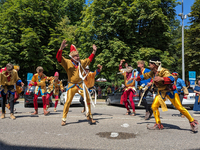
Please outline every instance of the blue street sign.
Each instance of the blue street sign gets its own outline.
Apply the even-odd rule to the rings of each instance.
[[[190,85],[195,85],[195,81],[191,80],[193,81],[190,80]]]
[[[196,71],[189,71],[189,81],[195,81],[196,79]]]

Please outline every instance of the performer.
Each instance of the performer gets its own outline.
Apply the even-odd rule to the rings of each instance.
[[[102,69],[102,66],[101,65],[97,65],[97,69],[98,68],[95,72],[91,72],[88,65],[87,67],[86,65],[85,72],[86,70],[86,74],[88,74],[84,81],[87,87],[91,93],[92,95],[92,93],[94,94],[96,93],[93,93],[95,89],[96,92],[96,89],[94,87],[95,80],[95,76],[99,74]],[[83,100],[85,99],[81,96],[80,101],[83,106],[84,106],[84,110],[83,108],[82,113],[85,112],[85,105]],[[96,95],[95,96],[96,98]]]
[[[32,80],[30,81],[28,89],[32,88],[31,87],[31,86],[35,86],[35,92],[33,102],[34,102],[34,106],[35,110],[33,114],[32,112],[32,115],[37,115],[38,113],[38,106],[37,99],[38,101],[38,97],[41,93],[43,104],[43,108],[44,114],[45,116],[49,114],[50,112],[46,110],[46,94],[45,96],[46,90],[46,80],[48,80],[47,76],[44,74],[43,73],[43,67],[39,66],[36,69],[36,71],[37,73],[33,75]]]
[[[176,87],[176,89],[178,92],[181,104],[182,104],[183,99],[184,95],[189,95],[189,93],[184,81],[180,78],[178,78],[178,73],[177,72],[173,72],[172,75],[174,76],[175,80],[174,84]],[[184,118],[185,116],[184,115],[180,113],[181,117]]]
[[[152,130],[159,129],[163,129],[163,125],[161,124],[159,111],[158,109],[160,105],[163,111],[167,111],[167,108],[165,102],[166,98],[168,98],[175,107],[177,109],[189,120],[191,127],[192,131],[195,132],[198,130],[198,121],[191,117],[191,116],[187,110],[181,105],[177,90],[173,87],[174,79],[174,78],[167,69],[161,67],[161,62],[159,58],[155,57],[156,58],[152,58],[149,62],[149,67],[151,70],[150,72],[146,73],[145,74],[138,77],[137,76],[137,81],[139,81],[145,79],[152,78],[154,82],[153,82],[156,86],[158,89],[157,95],[156,96],[153,102],[151,107],[152,107],[153,112],[156,122],[156,124],[152,127],[148,127],[147,125],[147,128]]]
[[[5,104],[7,99],[7,97],[10,103],[10,118],[13,120],[17,118],[14,116],[14,99],[15,91],[14,86],[15,84],[19,86],[20,84],[23,88],[24,84],[18,76],[18,75],[17,71],[16,71],[11,63],[8,63],[5,68],[2,68],[0,72],[0,84],[2,89],[1,90],[1,94],[3,98],[1,105],[2,107],[2,112],[1,119],[5,118]]]
[[[127,84],[129,80],[130,78],[131,80],[132,72],[133,68],[132,67],[128,67],[128,64],[126,64],[126,68],[127,68],[125,72],[122,68],[122,65],[125,60],[121,60],[120,63],[119,67],[119,71],[121,72],[124,77],[125,87],[123,90],[123,95],[122,93],[120,104],[123,104],[123,101],[125,106],[127,110],[127,111],[126,115],[130,115],[134,116],[136,115],[135,110],[135,105],[133,99],[134,94],[136,90],[134,86],[135,84],[135,80],[133,80],[133,82],[129,84]],[[131,106],[133,110],[133,114],[131,114],[131,111],[129,109],[129,101],[128,103],[127,99],[129,95],[129,100],[131,104]]]
[[[19,94],[22,92],[23,88],[22,90],[21,86],[18,86],[16,83],[14,87],[15,87],[14,103],[19,99]],[[20,66],[16,66],[15,64],[14,69],[18,72],[20,68]],[[10,111],[10,103],[7,103],[6,106]],[[16,111],[16,110],[17,109],[13,110]]]
[[[193,107],[193,111],[200,111],[200,79],[198,77],[197,81],[197,84],[194,89],[194,93],[196,93],[194,106]]]
[[[49,103],[49,99],[53,94],[55,98],[55,101],[54,112],[58,111],[56,109],[59,99],[59,90],[63,91],[62,92],[64,91],[64,87],[63,86],[62,81],[59,80],[59,73],[57,72],[55,72],[54,77],[50,79],[50,85],[48,87],[46,99],[46,104],[48,109]]]
[[[142,97],[142,102],[146,110],[145,119],[146,120],[150,118],[152,116],[153,112],[151,108],[151,105],[148,105],[146,99],[146,97],[149,91],[150,87],[145,91],[143,91],[143,89],[151,80],[151,78],[150,78],[146,80],[142,80],[138,82],[139,87],[140,85],[139,90],[140,88],[139,94],[139,98],[141,98],[141,95],[144,94],[143,99]],[[137,62],[138,66],[138,75],[144,75],[142,74],[150,72],[150,70],[146,68],[144,68],[145,62],[142,60],[141,60]],[[146,93],[143,93],[144,92]]]
[[[66,42],[68,41],[64,40],[63,41],[59,50],[58,50],[56,58],[57,58],[58,62],[62,65],[66,72],[68,76],[68,80],[67,95],[67,100],[65,104],[64,105],[62,121],[61,125],[63,126],[66,124],[66,120],[67,114],[68,113],[71,102],[75,94],[75,93],[79,93],[83,98],[84,94],[84,90],[86,90],[86,99],[89,111],[86,115],[87,116],[87,120],[89,120],[92,124],[97,122],[92,118],[91,109],[89,95],[87,91],[84,86],[84,82],[82,85],[83,79],[79,77],[81,76],[83,72],[87,65],[91,64],[90,63],[93,59],[95,55],[97,48],[94,44],[93,47],[93,51],[91,55],[87,58],[83,60],[80,60],[78,51],[74,45],[71,45],[70,50],[70,54],[68,55],[72,58],[70,59],[72,60],[64,58],[62,55],[62,50],[67,46]],[[79,71],[80,69],[80,73]]]

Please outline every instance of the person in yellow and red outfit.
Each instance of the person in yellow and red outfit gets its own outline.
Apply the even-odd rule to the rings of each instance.
[[[15,90],[14,100],[14,104],[19,98],[19,94],[21,93],[23,89],[22,90],[21,86],[18,86],[16,83],[15,88],[16,92]],[[19,71],[20,67],[15,65],[14,68],[17,72]],[[10,111],[10,104],[8,104],[10,103],[6,104],[6,106]],[[15,110],[16,112],[16,109]]]
[[[84,85],[83,80],[81,77],[82,74],[84,70],[90,63],[93,59],[95,55],[97,48],[94,44],[93,47],[93,51],[91,55],[87,58],[83,60],[80,60],[78,51],[77,50],[75,46],[73,45],[70,46],[70,54],[71,60],[66,58],[62,56],[62,52],[65,47],[67,46],[66,42],[68,41],[64,40],[63,41],[61,44],[61,46],[57,53],[56,57],[59,63],[62,65],[66,72],[68,76],[67,96],[67,100],[64,105],[63,114],[61,125],[63,126],[66,125],[66,120],[67,114],[69,110],[70,105],[75,94],[75,93],[79,93],[83,98],[84,96],[84,91],[85,87],[83,87]],[[88,112],[86,115],[90,123],[97,123],[95,122],[97,121],[93,120],[91,112],[90,100],[88,92],[85,93],[85,94],[88,107],[89,111]]]
[[[48,80],[47,76],[44,74],[43,73],[43,68],[40,66],[39,65],[36,69],[36,71],[37,73],[33,75],[31,82],[30,80],[29,88],[29,90],[31,86],[35,86],[35,92],[33,101],[35,110],[33,114],[32,112],[32,115],[37,115],[38,113],[38,104],[37,102],[39,94],[41,94],[43,103],[43,107],[44,115],[48,115],[50,112],[46,110],[46,94],[45,96],[46,90],[46,80]]]
[[[102,69],[102,66],[98,64],[97,67],[98,68],[95,72],[91,72],[89,68],[89,66],[86,66],[85,70],[87,74],[87,76],[84,81],[87,87],[90,92],[91,92],[95,92],[93,91],[97,89],[94,89],[95,80],[95,76],[99,74]],[[85,104],[83,100],[85,99],[81,96],[80,101],[83,106],[84,106],[84,110],[83,108],[82,113],[85,112],[86,108],[85,110]],[[96,93],[92,93],[94,94]]]
[[[127,63],[125,64],[126,68],[125,70],[122,69],[122,65],[125,60],[123,60],[125,59],[121,60],[119,66],[119,70],[122,74],[124,76],[125,88],[124,87],[123,92],[121,96],[120,104],[123,104],[123,102],[125,106],[127,110],[127,111],[126,115],[130,115],[134,116],[136,115],[135,110],[135,104],[133,100],[133,98],[135,94],[136,89],[135,88],[135,80],[129,84],[127,84],[130,80],[132,76],[132,74],[133,68],[129,66],[128,65]],[[127,100],[127,99],[129,95],[129,100],[131,104],[131,106],[133,110],[133,114],[131,114],[131,112],[129,108],[129,104],[130,105],[128,101]]]
[[[8,63],[5,68],[2,68],[0,72],[0,80],[1,90],[1,94],[3,98],[1,105],[2,107],[2,113],[1,117],[2,119],[5,118],[5,104],[8,97],[10,104],[10,118],[12,119],[16,119],[16,117],[14,115],[14,100],[15,90],[14,88],[15,84],[19,86],[21,85],[23,88],[24,84],[18,76],[18,74],[16,70],[14,68],[12,64]]]
[[[153,79],[153,83],[157,88],[158,89],[157,94],[153,102],[151,107],[153,111],[154,116],[156,121],[156,123],[153,127],[149,127],[147,126],[148,129],[153,130],[159,129],[163,129],[163,125],[161,123],[159,110],[158,109],[160,105],[163,111],[167,111],[167,108],[165,102],[166,98],[168,98],[175,107],[177,109],[189,120],[191,127],[191,128],[193,132],[197,132],[198,128],[198,121],[191,117],[191,116],[187,110],[182,105],[177,91],[175,86],[173,85],[175,80],[171,73],[166,69],[161,67],[161,62],[159,58],[157,57],[154,58],[152,58],[149,62],[149,67],[151,70],[151,71],[140,76],[135,80],[139,81],[145,79],[151,78]]]
[[[50,83],[48,87],[46,99],[46,104],[48,105],[47,108],[49,105],[49,99],[53,94],[55,98],[55,101],[54,112],[56,112],[56,108],[59,100],[59,90],[63,91],[62,92],[64,91],[64,87],[63,86],[62,81],[61,81],[57,78],[59,78],[59,73],[57,72],[55,72],[54,76],[51,80],[50,78]]]

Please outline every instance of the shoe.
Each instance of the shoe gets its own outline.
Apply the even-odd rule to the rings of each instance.
[[[131,116],[136,116],[136,112],[134,110],[133,113],[132,112]]]
[[[147,124],[147,128],[147,129],[152,130],[162,130],[164,128],[162,124],[156,124],[152,127],[149,127],[148,125],[150,124]]]
[[[45,109],[43,109],[44,113],[45,116],[50,114],[50,111],[48,111]]]
[[[150,115],[150,114],[149,110],[147,113],[146,111],[145,118],[143,119],[148,120]]]
[[[11,119],[15,120],[16,118],[12,112],[10,115],[10,116]]]
[[[88,115],[87,118],[87,119],[90,123],[91,124],[96,124],[96,122],[97,121],[93,120],[92,115]]]
[[[66,125],[66,121],[62,121],[61,124],[61,126],[65,126]]]
[[[124,115],[130,115],[131,113],[131,111],[129,111]]]
[[[83,113],[85,112],[85,108],[80,112]]]
[[[57,112],[56,108],[54,108],[54,112]]]
[[[38,109],[35,109],[35,112],[30,115],[37,115],[38,113]]]
[[[6,118],[5,117],[5,113],[2,113],[1,118],[2,119]]]
[[[185,116],[183,115],[181,115],[181,118],[185,118]]]
[[[190,123],[192,132],[195,132],[193,133],[198,132],[198,125],[199,125],[198,121],[194,119],[194,121]]]

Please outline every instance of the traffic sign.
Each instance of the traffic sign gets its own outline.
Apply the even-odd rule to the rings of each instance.
[[[189,81],[195,81],[196,79],[196,71],[189,71]]]

